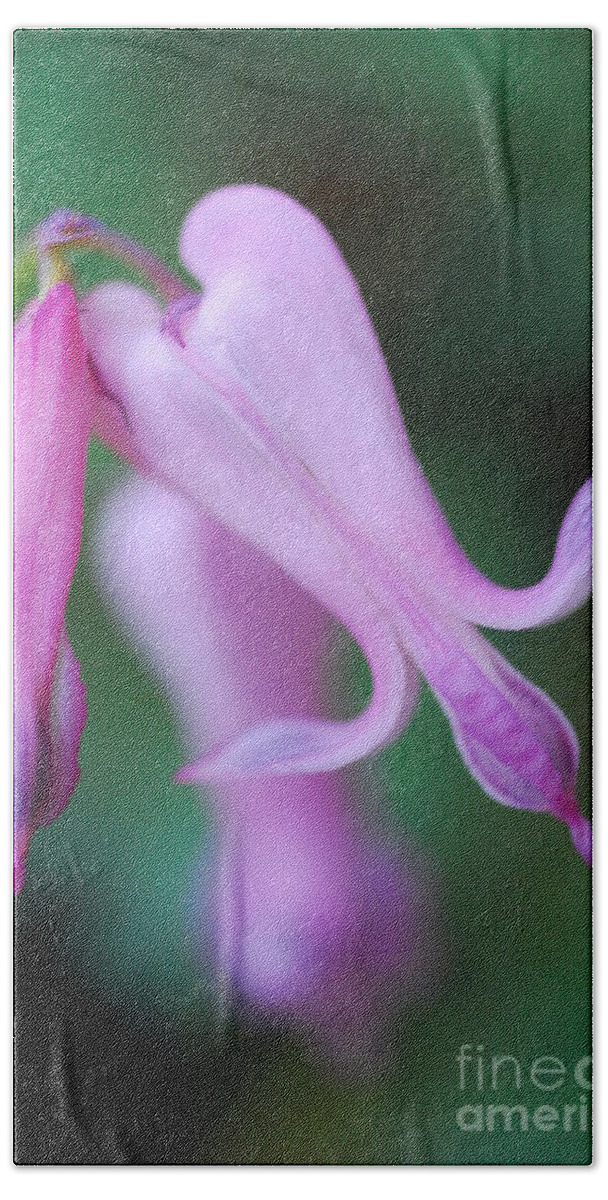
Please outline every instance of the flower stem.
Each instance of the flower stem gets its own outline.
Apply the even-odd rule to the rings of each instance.
[[[135,241],[109,228],[95,218],[66,209],[60,209],[44,220],[32,233],[31,244],[41,257],[50,254],[52,258],[62,249],[77,249],[99,251],[133,266],[152,284],[167,302],[174,302],[189,294],[189,290],[180,278],[168,269],[158,257]]]
[[[61,251],[52,246],[38,253],[38,279],[39,293],[41,297],[55,284],[61,282],[73,283],[73,274]]]

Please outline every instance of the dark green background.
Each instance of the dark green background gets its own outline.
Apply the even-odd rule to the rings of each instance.
[[[508,585],[532,583],[547,569],[564,509],[589,471],[590,375],[590,34],[583,30],[180,31],[176,30],[24,30],[16,33],[16,221],[18,237],[59,205],[88,211],[148,244],[178,270],[176,247],[182,217],[205,191],[237,180],[271,183],[301,199],[328,224],[359,281],[394,379],[412,443],[459,539],[481,568]],[[341,1078],[292,1038],[236,1024],[219,1040],[191,949],[186,910],[192,875],[210,823],[195,791],[170,783],[184,752],[168,706],[104,612],[87,567],[90,520],[69,606],[69,631],[87,683],[90,714],[81,749],[82,780],[64,816],[34,840],[18,915],[18,1160],[58,1162],[583,1163],[590,1157],[585,1134],[461,1134],[454,1119],[460,1096],[455,1055],[464,1041],[518,1056],[523,1065],[546,1053],[572,1064],[590,1049],[590,890],[588,874],[556,821],[494,805],[469,777],[429,691],[400,744],[353,772],[361,802],[384,810],[386,823],[425,856],[434,877],[443,936],[442,979],[423,1006],[404,1008],[392,1067],[373,1082]],[[585,609],[552,628],[490,637],[509,659],[563,708],[581,737],[580,802],[589,808],[589,610]],[[121,469],[108,453],[93,445],[88,482],[89,515]],[[347,646],[340,677],[365,697],[366,670]],[[76,263],[80,287],[116,270],[84,255]],[[527,1086],[518,1097],[501,1091],[499,1100],[536,1105],[554,1099]],[[27,296],[32,279],[18,279],[18,303]],[[569,1086],[556,1095],[560,1104],[579,1095]]]

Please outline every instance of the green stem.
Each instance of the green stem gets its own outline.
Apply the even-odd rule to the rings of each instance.
[[[95,218],[66,209],[61,209],[52,214],[34,230],[26,253],[36,250],[40,257],[49,256],[55,267],[61,258],[61,250],[70,249],[98,251],[131,265],[151,283],[169,304],[191,294],[181,279],[167,268],[164,263],[151,252],[133,240],[109,228]]]

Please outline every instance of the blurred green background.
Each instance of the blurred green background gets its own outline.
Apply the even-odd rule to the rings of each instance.
[[[15,37],[16,237],[61,205],[89,212],[149,245],[176,269],[179,227],[190,206],[207,190],[237,181],[270,183],[296,196],[328,224],[359,282],[391,370],[414,449],[462,544],[482,569],[505,584],[524,586],[546,572],[565,507],[590,470],[590,290],[591,34],[584,30],[37,30],[19,30]],[[430,865],[442,931],[440,980],[422,1004],[404,1006],[391,1066],[373,1081],[343,1077],[293,1036],[237,1025],[219,1036],[204,981],[196,971],[188,922],[188,894],[210,819],[195,790],[171,785],[184,748],[164,697],[106,615],[89,570],[88,541],[95,505],[124,469],[97,444],[90,452],[85,541],[69,604],[68,629],[88,687],[89,717],[81,750],[82,780],[65,815],[34,839],[17,920],[17,1159],[48,1162],[583,1163],[590,1159],[589,1133],[462,1133],[455,1120],[458,1107],[479,1097],[459,1091],[456,1055],[462,1042],[519,1058],[523,1068],[539,1055],[555,1055],[570,1066],[590,1051],[590,883],[563,827],[547,818],[495,805],[468,776],[429,690],[400,743],[352,773],[359,798]],[[511,662],[562,706],[582,741],[579,798],[588,812],[590,765],[590,624],[587,608],[555,626],[523,633],[489,635]],[[501,1090],[498,1101],[530,1105],[578,1101],[571,1075],[559,1093]],[[351,648],[341,647],[342,678],[364,701],[367,673]],[[76,263],[79,287],[117,272],[114,266],[84,255]],[[32,292],[33,280],[18,278],[18,305]]]

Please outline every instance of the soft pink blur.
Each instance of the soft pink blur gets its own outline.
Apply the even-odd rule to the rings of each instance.
[[[232,1001],[308,1028],[350,1059],[375,1059],[384,1041],[380,1034],[390,1010],[424,989],[424,974],[435,952],[421,875],[364,829],[342,773],[222,782],[214,792],[218,842],[199,894],[200,944],[210,944],[221,989]],[[211,741],[232,737],[261,717],[319,718],[323,709],[322,682],[332,623],[327,614],[267,557],[199,513],[190,503],[149,483],[137,480],[113,496],[102,513],[97,544],[100,578],[125,629],[141,648],[168,689],[193,750],[200,753]]]

